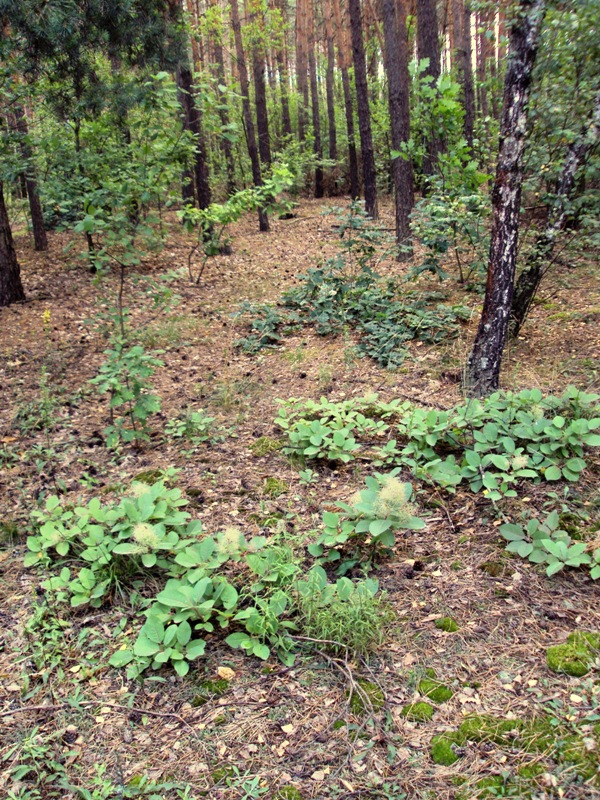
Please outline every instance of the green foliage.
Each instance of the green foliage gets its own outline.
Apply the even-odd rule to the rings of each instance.
[[[47,497],[45,508],[32,514],[38,532],[28,537],[25,567],[43,566],[51,575],[41,584],[58,605],[100,607],[118,595],[143,611],[144,622],[135,641],[116,650],[108,661],[114,667],[128,667],[128,675],[135,678],[150,668],[155,670],[169,664],[181,677],[189,671],[191,663],[204,654],[207,634],[233,627],[225,642],[265,661],[274,652],[285,664],[292,665],[298,644],[291,634],[295,630],[331,636],[337,630],[350,651],[364,652],[380,643],[388,612],[374,581],[355,584],[346,579],[331,587],[320,570],[319,596],[309,597],[298,577],[301,568],[290,546],[267,544],[263,536],[247,541],[242,532],[232,527],[214,535],[204,535],[200,521],[190,521],[180,490],[167,488],[163,479],[151,484],[133,483],[130,493],[113,503],[104,505],[95,497],[86,506],[62,507],[57,496]],[[151,600],[141,588],[151,579],[155,594]],[[33,629],[42,626],[42,617],[32,623]]]
[[[456,262],[459,283],[470,283],[473,279],[480,280],[486,273],[489,241],[486,229],[486,221],[489,210],[489,199],[482,193],[440,193],[428,195],[417,202],[412,215],[411,226],[412,231],[426,249],[423,261],[410,269],[409,277],[417,277],[428,270],[441,281],[449,276],[442,267],[443,260],[451,258]]]
[[[562,570],[566,566],[571,567],[592,566],[591,575],[594,579],[600,577],[600,550],[596,549],[592,557],[585,542],[574,542],[568,532],[561,529],[558,512],[552,511],[543,522],[535,518],[530,519],[525,527],[512,523],[507,523],[501,526],[500,531],[502,535],[509,543],[506,549],[536,564],[546,564],[546,575],[551,576]]]
[[[283,194],[293,187],[294,177],[285,163],[275,165],[269,178],[263,181],[262,185],[238,191],[222,203],[213,203],[204,210],[187,204],[177,215],[186,231],[191,234],[195,234],[197,238],[188,255],[188,271],[190,280],[199,284],[209,257],[216,255],[229,245],[229,241],[226,237],[228,227],[245,213],[259,209],[269,212],[283,213],[291,208],[289,202],[284,199]],[[199,248],[203,249],[204,257],[195,277],[191,259]]]
[[[393,613],[384,596],[378,593],[378,581],[370,579],[354,582],[345,577],[339,578],[335,584],[329,583],[325,571],[318,565],[310,570],[305,580],[296,581],[295,587],[298,593],[298,603],[301,613],[303,630],[307,636],[320,641],[318,646],[335,653],[365,655],[382,644],[387,626],[393,619]]]
[[[173,439],[185,439],[190,441],[193,445],[210,440],[213,428],[214,418],[209,416],[201,409],[197,411],[193,411],[188,407],[175,418],[168,421],[165,426],[165,432],[167,436]]]
[[[249,316],[249,335],[236,343],[245,353],[254,354],[263,348],[277,346],[284,336],[302,325],[312,325],[320,335],[339,334],[351,327],[362,334],[357,350],[389,368],[401,366],[406,356],[405,343],[415,339],[428,343],[437,343],[458,333],[459,321],[471,315],[468,309],[434,304],[437,295],[416,295],[407,301],[397,300],[398,286],[396,281],[383,282],[374,270],[382,246],[386,240],[385,234],[368,220],[362,210],[354,202],[347,213],[338,215],[341,254],[328,260],[325,265],[310,268],[306,274],[300,276],[301,285],[285,293],[282,299],[284,308],[243,305],[240,315]]]
[[[425,522],[414,515],[415,508],[410,502],[413,487],[408,483],[401,483],[392,472],[388,475],[375,474],[366,478],[367,488],[357,493],[350,503],[337,502],[341,512],[324,511],[323,516],[324,531],[315,543],[309,546],[309,553],[318,558],[324,556],[327,562],[341,562],[337,566],[337,574],[344,574],[358,564],[367,570],[376,554],[389,551],[394,545],[396,530],[415,530],[425,528]]]
[[[134,442],[138,445],[149,438],[148,418],[160,410],[160,399],[149,392],[150,387],[148,379],[154,374],[154,369],[163,365],[162,361],[146,353],[141,345],[129,346],[124,336],[117,336],[113,341],[112,346],[104,352],[108,359],[101,365],[98,375],[90,381],[101,394],[109,393],[110,424],[105,431],[107,447],[116,448],[122,443]]]
[[[347,462],[368,457],[378,466],[383,464],[411,469],[416,478],[439,485],[450,491],[465,481],[473,492],[482,492],[493,501],[516,496],[518,484],[525,480],[554,482],[563,479],[573,482],[578,480],[586,465],[584,448],[600,446],[598,396],[569,387],[562,396],[544,396],[537,389],[514,392],[498,392],[483,400],[473,400],[445,411],[415,406],[408,402],[393,401],[390,405],[368,397],[334,403],[324,398],[319,402],[292,399],[282,404],[275,423],[286,432],[289,444],[283,451],[308,458]]]

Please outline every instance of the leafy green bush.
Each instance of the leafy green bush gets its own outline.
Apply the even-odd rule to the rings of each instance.
[[[519,483],[526,480],[554,482],[560,480],[577,481],[586,466],[585,456],[586,448],[600,446],[600,421],[599,396],[569,387],[562,396],[544,396],[536,389],[513,392],[498,392],[483,400],[471,400],[446,411],[416,406],[408,402],[380,403],[377,399],[365,398],[336,403],[323,399],[319,403],[294,399],[282,404],[275,422],[286,432],[289,444],[283,451],[312,459],[351,461],[358,457],[371,459],[375,465],[409,468],[416,477],[426,482],[439,484],[451,492],[464,481],[474,493],[481,491],[492,500],[516,496]]]
[[[163,366],[163,362],[147,353],[141,345],[129,346],[125,338],[121,336],[116,336],[110,348],[104,352],[108,359],[101,365],[98,375],[90,381],[100,393],[109,395],[110,424],[105,430],[107,447],[115,448],[121,443],[140,442],[149,439],[148,420],[150,416],[160,410],[160,398],[150,393],[148,380],[154,373],[155,368]]]
[[[191,663],[205,652],[206,636],[220,629],[235,628],[225,640],[230,646],[265,660],[274,652],[286,664],[292,665],[298,645],[291,632],[305,630],[306,618],[296,599],[302,595],[297,581],[301,567],[289,545],[267,545],[264,536],[247,540],[241,531],[232,527],[212,535],[205,535],[200,522],[181,509],[186,503],[178,489],[169,489],[161,479],[151,485],[134,481],[129,493],[116,502],[104,505],[95,497],[86,506],[62,507],[57,496],[47,498],[45,508],[32,514],[38,532],[28,537],[25,566],[39,566],[51,574],[41,584],[57,603],[98,608],[118,596],[134,601],[145,620],[133,644],[126,643],[114,652],[108,663],[117,667],[128,666],[128,677],[138,677],[146,670],[171,665],[181,677],[189,671]],[[341,606],[335,613],[336,619],[344,615]],[[372,590],[372,604],[378,603]]]
[[[550,576],[562,570],[565,566],[572,567],[589,566],[592,579],[600,579],[600,547],[589,553],[587,543],[574,541],[567,531],[560,529],[560,525],[558,512],[552,511],[543,522],[534,518],[530,519],[525,528],[519,524],[505,523],[500,528],[501,535],[509,542],[506,548],[509,552],[514,553],[534,563],[546,565],[546,574]]]
[[[367,570],[377,552],[388,551],[394,544],[396,530],[415,530],[425,528],[425,522],[414,515],[414,506],[410,503],[412,488],[411,483],[401,483],[394,474],[380,475],[376,474],[365,479],[367,488],[357,493],[350,503],[337,502],[340,512],[324,511],[323,516],[324,531],[315,543],[308,547],[310,554],[320,559],[324,555],[327,562],[341,562],[337,568],[337,574],[344,574],[358,564]]]

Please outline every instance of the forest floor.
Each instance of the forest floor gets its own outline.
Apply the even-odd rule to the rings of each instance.
[[[260,234],[252,217],[232,228],[233,254],[212,258],[198,287],[186,278],[188,244],[183,233],[174,232],[161,253],[150,258],[125,280],[125,296],[135,340],[163,353],[151,384],[163,403],[149,442],[114,453],[103,445],[109,403],[89,383],[103,361],[111,323],[104,317],[119,289],[117,272],[96,281],[68,245],[67,234],[51,233],[49,253],[35,253],[27,236],[15,240],[28,300],[0,311],[0,625],[0,795],[26,799],[81,796],[90,799],[143,796],[199,798],[466,798],[477,797],[600,798],[597,752],[600,747],[598,663],[581,679],[551,672],[546,665],[546,647],[563,642],[573,630],[600,631],[598,588],[584,571],[568,570],[548,579],[542,569],[505,553],[490,502],[464,488],[451,495],[437,490],[437,504],[428,503],[422,486],[416,500],[427,527],[400,535],[392,555],[373,572],[394,611],[383,645],[367,659],[343,660],[319,651],[301,653],[292,668],[272,658],[265,663],[229,648],[216,634],[184,679],[166,670],[139,683],[107,664],[109,655],[139,628],[135,609],[123,603],[80,609],[52,605],[40,586],[44,573],[22,567],[31,512],[48,494],[60,493],[62,504],[117,497],[140,474],[173,467],[190,512],[210,534],[233,525],[249,536],[262,534],[300,549],[316,536],[323,508],[348,498],[362,486],[369,464],[315,465],[312,483],[300,479],[298,467],[278,449],[260,455],[253,446],[260,437],[279,440],[276,399],[325,397],[335,401],[376,392],[383,399],[407,399],[426,407],[447,408],[461,401],[460,376],[477,323],[482,295],[466,292],[452,278],[442,284],[422,277],[418,286],[441,292],[474,310],[457,337],[436,346],[409,342],[409,357],[398,370],[387,370],[358,355],[354,333],[324,337],[305,327],[278,346],[248,357],[234,347],[243,332],[232,316],[243,300],[274,302],[310,267],[339,250],[336,219],[317,201],[301,201],[292,220],[273,220],[270,234]],[[504,361],[502,387],[559,393],[570,383],[589,391],[599,390],[600,295],[591,254],[563,255],[516,344],[511,344]],[[189,407],[214,417],[212,439],[195,446],[165,434],[165,424]],[[598,514],[598,451],[565,502],[590,526]],[[419,697],[418,684],[429,668],[454,694],[435,706],[432,719],[410,720],[401,710]],[[454,750],[461,757],[452,765],[437,765],[430,755],[433,736],[458,729],[465,720],[478,721]],[[529,486],[518,502],[548,508],[548,486]],[[539,727],[539,747],[525,746],[516,728],[524,719]],[[178,298],[167,312],[154,305],[155,284],[174,291]],[[348,699],[357,680],[367,681],[371,709]],[[407,267],[384,260],[380,272],[399,276]],[[459,628],[449,633],[434,624],[449,616]],[[64,776],[82,791],[59,789]],[[564,485],[552,486],[560,508]]]

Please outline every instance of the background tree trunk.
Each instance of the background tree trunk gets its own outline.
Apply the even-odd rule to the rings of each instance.
[[[516,9],[510,36],[510,57],[505,79],[504,102],[496,177],[492,195],[493,217],[485,300],[477,334],[468,361],[465,378],[465,387],[469,396],[486,396],[498,387],[502,353],[506,342],[514,282],[524,153],[526,137],[528,103],[533,69],[536,57],[540,31],[546,8],[546,0],[521,0]]]
[[[227,85],[222,42],[223,32],[222,25],[218,26],[214,25],[211,30],[212,41],[215,65],[215,76],[218,84],[217,89],[220,101],[218,105],[219,116],[224,133],[227,133],[230,123],[228,104],[225,96],[221,95],[219,87]],[[235,168],[232,143],[226,135],[220,135],[219,142],[225,159],[227,180],[227,195],[231,195],[236,192]],[[210,0],[209,4],[211,8],[218,8],[218,0]]]
[[[320,116],[317,71],[315,53],[314,18],[312,3],[309,9],[308,26],[308,57],[311,97],[311,104],[314,142],[314,154],[320,162],[323,156],[322,149]],[[322,198],[324,193],[323,180],[323,169],[320,163],[315,166],[315,183],[314,194],[315,198]]]
[[[347,32],[342,20],[340,0],[332,0],[338,47],[338,58],[342,81],[348,145],[348,160],[350,191],[352,199],[358,199],[360,195],[360,187],[357,152],[355,139],[354,114],[350,81],[349,68],[351,58],[347,38]]]
[[[10,224],[4,198],[2,181],[0,184],[0,307],[26,299],[20,276],[20,269],[15,252]]]
[[[333,32],[332,5],[330,0],[325,0],[324,12],[325,16],[326,46],[327,59],[326,78],[326,95],[328,126],[329,159],[333,161],[337,161],[337,136],[335,114],[335,54]]]
[[[473,75],[471,56],[471,35],[470,26],[471,18],[469,0],[452,0],[452,8],[455,54],[458,73],[458,78],[462,88],[462,99],[464,110],[464,134],[468,144],[472,149],[474,130],[474,98]]]
[[[403,143],[407,142],[410,137],[408,46],[406,26],[406,11],[403,0],[381,0],[381,6],[385,45],[385,58],[388,81],[388,93],[392,149],[400,152]],[[401,157],[397,157],[392,160],[392,171],[394,183],[396,204],[395,212],[396,226],[396,239],[398,246],[398,260],[404,260],[410,257],[411,247],[410,214],[414,206],[413,172],[411,161]]]
[[[366,67],[362,28],[360,0],[349,0],[348,4],[350,16],[352,49],[355,77],[360,138],[363,167],[365,205],[366,213],[374,219],[378,217],[375,161],[371,127]]]
[[[256,13],[252,11],[249,16],[249,21],[252,25],[254,40],[252,47],[252,58],[257,128],[259,153],[262,164],[269,167],[272,161],[266,91],[265,68],[265,46],[263,38],[264,29],[263,20],[258,18]]]
[[[262,180],[259,155],[256,140],[254,124],[251,111],[249,93],[249,84],[241,34],[241,30],[237,0],[230,0],[231,19],[234,36],[238,74],[242,99],[242,111],[248,152],[251,163],[252,173],[254,186],[262,186]],[[259,208],[259,231],[267,232],[269,228],[268,216],[265,211]]]
[[[25,178],[27,195],[29,203],[34,240],[35,251],[44,251],[48,249],[48,242],[44,222],[43,212],[38,190],[32,150],[29,141],[27,120],[22,106],[17,102],[13,107],[17,131],[19,135],[19,146],[25,165]]]
[[[191,69],[185,65],[179,65],[176,76],[177,84],[179,91],[179,100],[182,108],[184,128],[190,131],[194,136],[195,142],[193,172],[197,204],[199,208],[204,209],[210,205],[211,199],[208,165],[206,158],[206,145],[203,133],[201,115],[195,100]],[[184,188],[184,200],[186,193]]]
[[[440,52],[436,0],[417,0],[416,4],[417,20],[417,47],[419,60],[428,59],[429,63],[424,74],[432,77],[432,86],[435,87],[441,73]],[[426,137],[426,151],[424,156],[422,170],[424,175],[431,176],[435,171],[439,154],[442,150],[443,145],[441,137],[431,130]]]

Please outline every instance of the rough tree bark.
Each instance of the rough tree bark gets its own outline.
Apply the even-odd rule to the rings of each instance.
[[[185,64],[178,66],[176,76],[179,99],[182,110],[184,128],[190,131],[194,136],[195,142],[193,172],[197,203],[199,208],[203,209],[209,207],[211,200],[208,166],[206,155],[206,144],[204,138],[200,111],[195,101],[191,68]],[[184,200],[186,192],[184,187]]]
[[[405,0],[381,0],[381,9],[383,25],[385,62],[388,81],[388,95],[392,149],[400,152],[403,143],[407,142],[410,137],[409,79]],[[396,230],[396,239],[398,246],[398,260],[406,260],[411,254],[410,214],[414,206],[414,194],[412,161],[397,156],[392,162],[392,170],[395,192],[396,206],[395,210]]]
[[[354,115],[351,88],[349,74],[350,55],[347,39],[347,32],[342,20],[340,0],[332,0],[337,38],[339,67],[341,72],[348,144],[348,156],[350,191],[352,199],[358,199],[360,195],[360,187],[357,152],[355,138]]]
[[[552,256],[558,235],[564,228],[568,218],[568,202],[574,186],[576,173],[591,150],[600,141],[600,91],[596,96],[591,117],[579,136],[569,147],[556,192],[555,203],[550,209],[545,229],[539,235],[527,260],[526,266],[517,280],[513,296],[509,326],[511,336],[517,336],[524,323],[531,305],[543,278],[551,266]]]
[[[250,106],[248,74],[244,54],[238,6],[237,0],[231,0],[230,5],[232,28],[234,35],[238,73],[242,98],[242,110],[248,152],[250,159],[254,186],[262,186],[262,180],[259,155],[256,140],[255,130]],[[259,231],[267,232],[269,228],[268,216],[265,211],[259,208]]]
[[[417,48],[419,60],[428,59],[429,63],[424,74],[432,77],[432,86],[435,86],[439,78],[441,70],[439,41],[436,0],[417,0],[416,4],[417,20]],[[436,132],[430,131],[426,138],[426,151],[424,155],[422,170],[424,175],[432,175],[435,171],[439,155],[443,147],[442,139]]]
[[[10,224],[4,198],[2,181],[0,184],[0,307],[26,299],[20,276],[20,269],[15,252]]]
[[[363,40],[360,0],[348,0],[348,6],[350,15],[352,50],[355,77],[359,126],[363,171],[365,206],[366,213],[375,220],[378,216],[375,161],[371,127],[365,55]]]
[[[307,11],[306,7],[308,0],[297,0],[296,5],[296,77],[298,97],[298,136],[301,142],[305,140],[308,117],[308,99],[309,95],[307,75],[308,68],[307,59]]]
[[[492,196],[493,217],[485,299],[478,330],[467,365],[465,376],[465,387],[469,396],[486,396],[498,387],[502,354],[507,336],[515,273],[520,203],[523,173],[523,156],[525,145],[529,95],[541,28],[546,9],[546,0],[520,0],[515,9],[515,16],[510,33],[510,56],[505,78],[503,109],[497,170]]]
[[[37,182],[33,160],[33,155],[29,141],[27,120],[23,108],[19,103],[15,103],[13,107],[16,129],[19,135],[19,146],[25,165],[24,174],[30,210],[34,240],[35,251],[44,251],[48,249],[48,242],[44,223],[43,212],[37,186]]]

